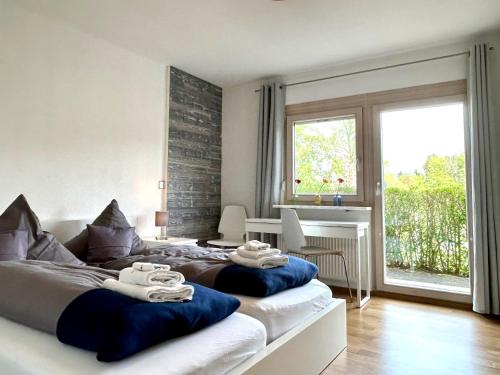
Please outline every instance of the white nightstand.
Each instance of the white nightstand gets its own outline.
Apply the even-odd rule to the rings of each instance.
[[[155,238],[157,237],[145,237],[144,239],[143,237],[143,242],[149,246],[147,247],[154,247],[159,246],[163,244],[182,245],[197,245],[197,239],[186,238],[172,237],[167,238],[169,239],[163,240],[159,240]]]

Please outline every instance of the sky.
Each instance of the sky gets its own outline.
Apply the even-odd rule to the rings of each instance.
[[[381,113],[382,140],[383,160],[389,163],[388,170],[395,173],[411,173],[417,170],[422,171],[428,155],[451,156],[464,153],[464,132],[463,103],[442,105],[433,107],[385,111]]]

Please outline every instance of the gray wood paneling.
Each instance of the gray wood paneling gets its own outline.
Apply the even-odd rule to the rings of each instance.
[[[222,107],[222,89],[171,66],[170,73],[168,163],[168,186],[167,205],[169,213],[168,235],[173,236],[205,239],[217,237],[217,228],[220,217],[221,203],[221,129]]]

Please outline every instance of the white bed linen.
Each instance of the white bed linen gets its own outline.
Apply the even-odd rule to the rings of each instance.
[[[236,311],[250,316],[262,322],[266,328],[267,334],[267,342],[270,343],[313,314],[320,311],[333,301],[331,289],[327,286],[315,278],[308,283],[300,287],[289,289],[271,296],[261,298],[238,295],[233,295],[241,301],[241,307]]]
[[[96,354],[60,343],[55,336],[23,326],[0,317],[0,348],[0,374],[74,375],[93,374],[106,375],[169,374],[224,374],[266,346],[266,334],[264,326],[256,320],[246,315],[235,313],[222,321],[201,331],[163,343],[120,361],[112,363],[104,363],[96,361]]]

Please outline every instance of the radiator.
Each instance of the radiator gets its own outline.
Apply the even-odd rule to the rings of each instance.
[[[357,265],[357,261],[356,240],[324,237],[312,237],[306,236],[307,245],[316,246],[329,249],[344,250],[346,261],[349,280],[351,287],[356,287]],[[345,273],[341,257],[334,255],[325,255],[317,258],[317,263],[319,270],[319,278],[325,281],[329,284],[333,284],[341,286],[347,286]],[[278,247],[286,252],[286,247],[282,240],[280,234],[278,237]],[[316,261],[313,257],[311,261],[316,262]]]

